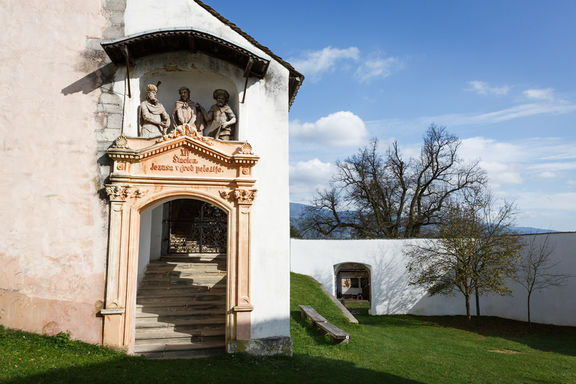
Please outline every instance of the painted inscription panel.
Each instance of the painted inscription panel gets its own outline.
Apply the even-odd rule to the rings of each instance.
[[[207,177],[235,177],[236,170],[223,162],[201,153],[197,153],[187,148],[175,148],[175,149],[144,160],[140,163],[139,173],[150,175],[196,177],[200,178]]]

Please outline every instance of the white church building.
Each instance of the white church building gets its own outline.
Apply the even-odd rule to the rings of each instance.
[[[43,2],[27,0],[7,4],[2,46],[2,145],[0,233],[0,325],[47,334],[69,332],[72,338],[154,357],[201,355],[227,351],[292,354],[289,325],[289,262],[288,111],[304,78],[293,67],[200,0],[172,0],[165,3],[149,0],[67,0],[51,3],[49,13]]]

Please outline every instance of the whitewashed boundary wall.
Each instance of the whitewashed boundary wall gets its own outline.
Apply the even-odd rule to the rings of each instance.
[[[395,314],[408,314],[432,316],[441,315],[465,315],[464,298],[459,294],[429,296],[424,289],[408,285],[407,258],[406,253],[410,246],[424,240],[404,240],[400,239],[382,240],[307,240],[291,239],[291,271],[308,275],[321,282],[330,292],[335,293],[335,281],[334,266],[347,262],[362,263],[371,270],[371,294],[372,298],[370,313],[374,315]],[[550,324],[576,326],[576,278],[569,278],[563,286],[551,287],[533,294],[531,315],[533,322]],[[509,296],[488,295],[480,297],[481,315],[494,316],[524,321],[526,320],[526,291],[517,283],[509,280],[508,287],[513,291]],[[555,265],[555,273],[576,275],[576,233],[552,233],[554,234],[526,235],[522,236],[524,243],[528,245],[533,238],[537,245],[548,236],[550,246],[553,250],[552,261]],[[472,299],[472,308],[476,305]]]

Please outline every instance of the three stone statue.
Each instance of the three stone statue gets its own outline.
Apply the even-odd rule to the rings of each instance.
[[[218,89],[213,92],[213,97],[216,102],[207,112],[199,103],[190,100],[190,90],[186,87],[179,88],[180,99],[176,101],[171,118],[157,98],[158,87],[150,83],[146,88],[146,99],[140,104],[140,137],[151,138],[166,135],[172,122],[175,130],[185,134],[193,130],[200,136],[204,135],[223,140],[229,140],[232,136],[232,129],[238,120],[228,103],[230,96],[226,90]]]

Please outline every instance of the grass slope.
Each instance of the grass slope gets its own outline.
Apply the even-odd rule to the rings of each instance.
[[[241,355],[231,355],[195,360],[152,361],[123,355],[105,348],[69,341],[65,336],[48,337],[0,329],[0,383],[173,383],[198,381],[204,383],[423,383],[576,383],[576,329],[568,327],[537,326],[529,331],[523,323],[494,318],[483,318],[481,326],[471,326],[461,317],[368,316],[364,314],[357,315],[360,325],[350,324],[322,292],[317,283],[305,276],[292,274],[291,313],[291,330],[294,343],[294,358],[260,358]],[[310,304],[334,324],[350,333],[350,345],[332,345],[306,322],[301,320],[297,304]],[[354,310],[362,313],[362,307]]]

